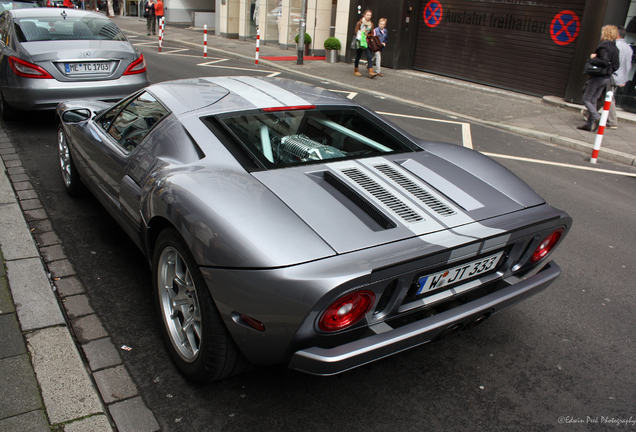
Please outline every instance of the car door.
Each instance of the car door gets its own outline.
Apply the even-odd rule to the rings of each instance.
[[[130,158],[141,143],[155,127],[169,112],[154,96],[146,90],[119,103],[86,125],[90,130],[83,134],[84,142],[78,142],[79,162],[93,192],[107,209],[126,231],[137,241],[138,227],[138,205],[140,189],[134,180],[127,175],[127,168]]]

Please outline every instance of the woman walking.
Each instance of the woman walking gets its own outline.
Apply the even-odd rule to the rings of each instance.
[[[147,23],[147,35],[155,34],[156,23],[155,12],[155,0],[148,0],[144,7],[144,12],[143,16],[146,17]]]
[[[594,53],[590,54],[591,63],[602,68],[607,68],[606,73],[600,76],[594,76],[589,79],[583,98],[583,103],[588,110],[589,116],[585,124],[577,127],[580,130],[593,131],[597,129],[600,116],[596,108],[596,104],[599,97],[602,92],[606,87],[614,71],[618,69],[620,64],[619,51],[615,43],[618,36],[618,31],[616,26],[612,25],[607,25],[602,28],[601,35],[601,42]]]
[[[354,32],[356,39],[355,43],[356,49],[356,54],[354,68],[354,76],[363,76],[359,71],[359,62],[364,51],[366,55],[367,61],[367,67],[370,79],[378,75],[373,70],[373,55],[367,44],[367,36],[373,34],[374,26],[371,20],[372,16],[372,11],[366,10],[363,16],[356,25]]]

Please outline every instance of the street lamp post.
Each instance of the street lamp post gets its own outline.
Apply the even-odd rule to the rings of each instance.
[[[297,51],[297,64],[302,66],[303,62],[304,48],[304,44],[306,28],[306,0],[303,0],[302,3],[300,21],[300,25],[298,38]]]

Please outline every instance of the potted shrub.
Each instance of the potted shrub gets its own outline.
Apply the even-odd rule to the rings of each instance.
[[[324,45],[326,52],[326,63],[334,63],[338,62],[338,54],[341,47],[341,42],[336,37],[330,37],[325,40]]]
[[[310,35],[306,32],[305,31],[304,38],[304,55],[309,55],[309,44],[310,46],[312,40]],[[299,34],[297,33],[295,37],[295,43],[298,44],[299,40]]]

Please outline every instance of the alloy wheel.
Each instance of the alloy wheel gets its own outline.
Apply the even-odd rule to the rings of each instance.
[[[166,247],[161,254],[156,271],[158,272],[157,285],[159,292],[160,309],[171,341],[180,357],[188,363],[194,362],[198,356],[201,345],[201,315],[197,293],[191,272],[178,250],[172,247]]]

